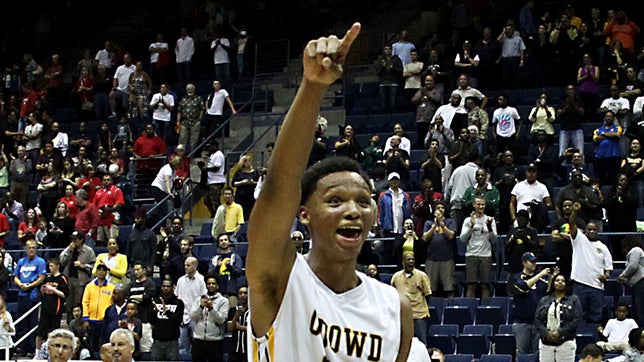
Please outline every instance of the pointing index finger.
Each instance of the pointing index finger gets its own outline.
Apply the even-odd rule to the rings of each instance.
[[[346,51],[350,48],[352,44],[359,34],[361,30],[361,25],[359,22],[355,22],[347,32],[345,36],[342,38],[341,43],[341,48]]]

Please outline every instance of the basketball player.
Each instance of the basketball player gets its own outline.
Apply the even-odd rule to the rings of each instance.
[[[321,101],[328,87],[342,75],[342,67],[352,43],[360,32],[360,24],[355,22],[342,40],[332,36],[310,41],[304,50],[303,59],[304,76],[297,94],[280,130],[264,185],[253,209],[248,231],[249,243],[246,272],[249,288],[250,314],[249,361],[406,361],[413,334],[413,323],[409,301],[394,289],[356,271],[356,260],[374,219],[369,182],[357,163],[345,157],[330,157],[305,170],[312,145]],[[307,227],[311,237],[311,250],[305,256],[297,253],[290,237],[290,229],[295,215]],[[295,196],[301,190],[301,201]]]

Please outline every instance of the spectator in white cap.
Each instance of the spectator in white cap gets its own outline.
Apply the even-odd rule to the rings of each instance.
[[[411,202],[409,194],[400,188],[400,176],[397,172],[392,172],[387,176],[389,189],[380,193],[378,202],[379,228],[383,237],[395,237],[404,234],[404,220],[410,217],[411,211]],[[392,243],[384,243],[385,263],[391,263],[393,260],[393,247]]]

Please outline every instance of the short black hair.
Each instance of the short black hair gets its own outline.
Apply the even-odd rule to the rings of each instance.
[[[356,160],[345,156],[335,156],[326,158],[321,161],[316,163],[307,169],[304,173],[301,182],[301,197],[300,204],[303,205],[307,202],[312,193],[316,190],[318,181],[329,174],[346,171],[359,173],[369,188],[371,184],[369,176],[364,171]]]
[[[591,356],[595,358],[598,357],[603,357],[605,353],[604,353],[603,349],[596,344],[594,343],[590,343],[584,347],[581,354],[582,358],[589,356]]]
[[[624,307],[628,310],[626,311],[630,311],[630,305],[624,301],[620,301],[615,305],[614,310],[615,310],[620,307]]]
[[[640,327],[639,328],[635,328],[630,331],[628,335],[628,342],[631,347],[637,348],[639,344],[640,339],[642,338],[642,334],[644,334],[644,328]]]

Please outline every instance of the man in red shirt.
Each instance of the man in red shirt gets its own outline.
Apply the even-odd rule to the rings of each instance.
[[[88,201],[88,192],[82,189],[77,191],[76,192],[76,204],[78,208],[78,213],[75,222],[74,230],[82,232],[85,235],[95,238],[97,229],[99,224],[99,215],[97,207],[92,203]]]
[[[9,220],[7,216],[2,212],[0,212],[0,247],[4,247],[4,239],[9,232],[10,230]]]
[[[145,133],[137,138],[133,146],[133,153],[137,159],[152,157],[165,156],[167,151],[165,140],[155,135],[155,129],[153,124],[147,124],[145,128]],[[136,167],[137,171],[142,169],[158,171],[164,163],[164,160],[137,160]]]
[[[112,175],[108,173],[103,175],[102,180],[102,188],[96,191],[94,198],[94,204],[98,210],[100,218],[97,233],[96,244],[100,246],[105,246],[109,238],[118,238],[119,229],[117,223],[120,218],[118,211],[124,204],[124,198],[121,189],[114,185]]]

